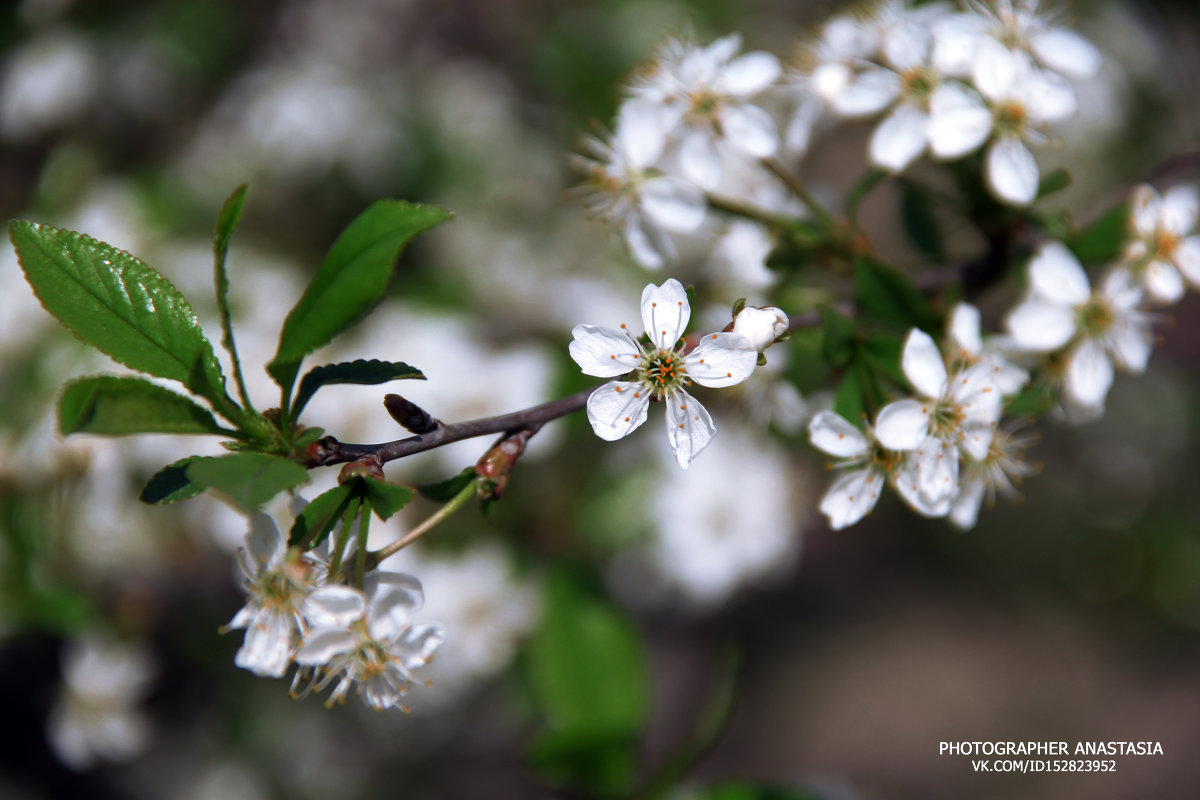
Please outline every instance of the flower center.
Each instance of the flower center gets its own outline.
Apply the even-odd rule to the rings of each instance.
[[[961,433],[961,426],[965,416],[964,410],[962,406],[947,399],[938,399],[933,405],[930,412],[930,433],[940,439],[952,441]]]
[[[1093,298],[1078,308],[1076,313],[1078,330],[1086,338],[1093,338],[1105,334],[1112,326],[1115,321],[1115,314],[1108,304],[1097,298]]]
[[[688,114],[691,119],[698,121],[710,119],[719,109],[722,103],[722,96],[705,87],[688,95],[689,107]]]
[[[918,67],[901,74],[901,90],[903,95],[911,99],[924,100],[932,93],[937,83],[935,75],[924,67]]]
[[[998,104],[994,109],[995,129],[997,134],[1001,136],[1010,135],[1019,135],[1026,127],[1028,123],[1028,113],[1023,104],[1015,101],[1009,101]]]
[[[638,371],[638,380],[654,393],[656,397],[666,397],[689,383],[680,354],[675,351],[661,349],[647,355]]]

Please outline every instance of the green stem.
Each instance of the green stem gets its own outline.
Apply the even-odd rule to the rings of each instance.
[[[361,516],[358,536],[356,558],[356,578],[355,585],[361,590],[367,569],[367,548],[370,518],[372,509],[369,505],[364,504]]]
[[[330,558],[328,574],[330,581],[334,581],[341,568],[341,564],[349,539],[351,528],[362,504],[360,497],[354,497],[347,506]]]
[[[805,205],[815,218],[828,228],[832,229],[836,226],[837,222],[827,209],[816,200],[807,189],[777,158],[765,158],[760,161],[764,166],[783,182],[788,189]]]
[[[454,513],[476,494],[476,483],[473,479],[463,489],[431,516],[400,539],[372,553],[370,557],[370,565],[373,569],[382,561],[399,551],[426,533]]]
[[[706,197],[709,206],[715,210],[765,224],[769,227],[779,229],[788,229],[794,227],[796,221],[783,215],[773,213],[753,205],[709,193]]]
[[[740,654],[736,645],[728,643],[719,650],[718,657],[716,684],[709,693],[706,703],[691,735],[677,746],[665,759],[647,780],[643,787],[631,796],[631,800],[658,800],[668,794],[715,744],[731,718],[736,696],[736,685],[740,662]]]

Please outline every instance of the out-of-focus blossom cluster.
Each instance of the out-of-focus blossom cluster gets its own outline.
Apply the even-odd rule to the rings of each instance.
[[[785,161],[802,158],[818,133],[847,120],[878,120],[866,152],[871,166],[897,174],[925,155],[940,161],[958,160],[981,151],[985,186],[1000,202],[1015,206],[1029,205],[1037,195],[1040,173],[1032,149],[1051,141],[1050,127],[1075,115],[1079,103],[1070,80],[1092,76],[1100,68],[1100,54],[1083,36],[1062,26],[1034,0],[969,2],[963,11],[941,1],[913,6],[899,0],[883,0],[867,11],[833,18],[786,64],[767,52],[741,53],[741,38],[733,34],[704,47],[687,39],[672,39],[628,82],[612,134],[586,138],[577,166],[585,173],[589,209],[619,228],[636,260],[653,269],[679,256],[678,237],[705,233],[710,208],[744,202],[766,215],[794,211],[784,190]],[[763,226],[743,221],[726,225],[711,250],[719,260],[732,260],[750,283],[771,245]]]
[[[1007,402],[1030,381],[1055,393],[1063,418],[1076,423],[1100,418],[1117,370],[1139,374],[1146,370],[1154,339],[1155,308],[1179,300],[1188,284],[1200,288],[1200,238],[1196,234],[1200,197],[1193,187],[1175,187],[1163,194],[1144,184],[1133,191],[1127,241],[1121,256],[1091,280],[1076,256],[1061,241],[1044,241],[1028,263],[1028,293],[1005,315],[1006,334],[982,336],[978,309],[962,303],[952,313],[944,349],[921,330],[910,331],[903,350],[902,369],[916,396],[890,403],[860,428],[829,410],[817,414],[808,426],[813,445],[834,457],[841,473],[819,506],[836,530],[855,523],[873,509],[885,485],[891,485],[907,504],[923,516],[948,517],[959,527],[973,528],[982,499],[1012,493],[1014,483],[1032,471],[1021,455],[1031,439],[1018,433],[1019,421],[1002,422]]]

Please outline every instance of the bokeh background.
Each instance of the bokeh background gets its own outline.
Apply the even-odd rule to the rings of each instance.
[[[772,349],[770,377],[712,405],[721,434],[686,474],[670,462],[656,424],[616,446],[597,442],[580,414],[539,432],[491,517],[467,509],[394,564],[425,582],[428,618],[448,629],[432,681],[404,716],[288,699],[286,682],[259,679],[231,664],[241,637],[217,633],[242,604],[233,558],[247,520],[208,496],[165,509],[138,504],[139,488],[157,468],[192,452],[219,453],[216,443],[167,437],[63,440],[54,433],[52,406],[64,380],[117,367],[81,346],[37,305],[9,249],[0,258],[0,797],[24,798],[515,798],[557,796],[528,760],[540,726],[522,646],[548,612],[545,576],[563,562],[593,580],[633,622],[647,655],[652,693],[638,760],[648,772],[694,730],[699,710],[729,677],[727,653],[739,653],[730,724],[687,774],[689,782],[755,779],[829,798],[1194,797],[1200,774],[1200,540],[1200,302],[1194,294],[1161,317],[1162,338],[1145,376],[1119,378],[1102,421],[1074,428],[1038,423],[1040,473],[1023,484],[1023,503],[998,503],[969,534],[912,515],[891,497],[864,523],[834,535],[814,511],[828,478],[802,433],[806,414],[825,404],[811,336]],[[210,235],[217,210],[236,184],[250,184],[249,204],[230,253],[236,330],[256,403],[271,405],[271,384],[260,367],[273,354],[281,322],[339,229],[377,197],[444,204],[457,218],[414,243],[381,309],[322,356],[403,360],[424,369],[429,382],[399,389],[446,421],[516,410],[589,385],[566,355],[573,324],[634,321],[641,286],[667,278],[638,268],[615,236],[570,197],[578,135],[610,123],[621,80],[665,35],[690,32],[702,41],[740,30],[748,47],[787,56],[834,3],[529,0],[162,0],[158,2],[24,0],[0,11],[0,213],[78,229],[139,255],[183,290],[214,337]],[[1200,142],[1200,17],[1191,2],[1079,2],[1069,15],[1107,57],[1101,76],[1080,87],[1082,114],[1047,162],[1069,166],[1075,183],[1051,201],[1084,221],[1120,201],[1137,181],[1196,181],[1195,143]],[[124,759],[66,759],[51,730],[88,634],[133,647],[131,705],[149,733]],[[1164,755],[1119,757],[1115,775],[980,775],[964,759],[937,755],[941,740],[1161,740]],[[674,272],[706,302],[695,315],[719,325],[735,297],[769,298],[772,275],[735,246],[689,253]],[[403,435],[381,409],[382,387],[333,387],[313,401],[306,418],[346,441],[382,441]],[[850,126],[796,166],[823,196],[835,197],[861,172],[867,130]],[[440,480],[473,463],[487,444],[480,439],[390,465],[389,477],[407,482]],[[884,187],[866,209],[881,252],[911,258],[895,227],[895,197]],[[977,298],[992,325],[1017,292],[1006,283]],[[374,532],[384,542],[431,510],[425,505]],[[334,478],[316,474],[310,497]]]

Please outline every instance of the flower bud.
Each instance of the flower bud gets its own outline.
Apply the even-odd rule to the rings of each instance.
[[[788,330],[789,320],[786,314],[777,307],[760,308],[746,305],[735,317],[731,331],[747,339],[758,352],[763,352],[782,335]]]

